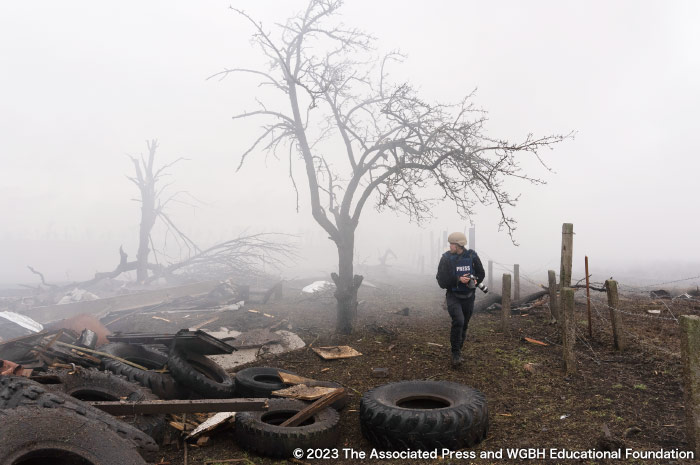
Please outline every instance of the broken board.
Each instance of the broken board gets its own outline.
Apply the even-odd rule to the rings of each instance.
[[[338,389],[333,387],[323,387],[319,386],[311,387],[304,384],[297,384],[297,385],[280,390],[272,391],[273,395],[280,397],[290,398],[309,401],[315,400]]]
[[[294,374],[281,371],[278,371],[278,374],[283,383],[288,384],[294,385],[299,384],[305,384],[309,385],[310,382],[315,382],[316,380],[300,376]]]
[[[330,360],[337,359],[349,358],[359,356],[363,355],[362,354],[349,346],[331,346],[325,347],[312,348],[312,350],[324,359]]]

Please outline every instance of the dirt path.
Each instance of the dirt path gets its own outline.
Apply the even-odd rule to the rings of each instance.
[[[341,443],[337,445],[370,453],[373,447],[360,433],[358,411],[361,394],[376,385],[408,379],[427,379],[459,382],[481,390],[489,400],[490,430],[486,441],[473,449],[475,453],[503,451],[504,459],[439,461],[434,463],[519,463],[523,460],[506,458],[508,448],[559,449],[571,451],[600,450],[605,445],[603,429],[606,424],[617,447],[630,448],[636,451],[688,449],[684,436],[682,394],[679,382],[680,363],[677,358],[655,354],[636,344],[623,354],[611,352],[608,335],[603,328],[595,328],[593,341],[579,341],[577,349],[579,374],[571,378],[564,377],[557,330],[550,322],[547,304],[511,318],[512,330],[505,336],[500,330],[500,315],[481,312],[473,317],[464,351],[466,362],[459,370],[449,369],[449,317],[443,307],[444,296],[430,279],[390,287],[379,283],[380,289],[363,289],[356,331],[350,336],[333,335],[335,307],[330,299],[308,299],[288,293],[284,301],[258,307],[278,319],[287,318],[293,329],[309,345],[347,344],[362,352],[361,357],[336,361],[324,361],[308,348],[256,362],[254,366],[277,366],[317,379],[337,381],[349,388],[352,397],[349,405],[341,414]],[[247,453],[236,445],[232,433],[220,433],[206,447],[190,449],[190,464],[216,459],[248,458],[257,465],[276,462]],[[694,463],[681,461],[624,459],[607,461],[566,459],[536,460],[527,463]],[[332,463],[429,463],[433,462],[341,459],[306,461]],[[182,463],[182,452],[171,447],[163,455],[173,464]],[[371,368],[388,367],[389,378],[371,378]],[[524,341],[523,336],[547,342],[545,347]],[[577,308],[582,335],[585,307]],[[409,306],[409,316],[394,313]]]

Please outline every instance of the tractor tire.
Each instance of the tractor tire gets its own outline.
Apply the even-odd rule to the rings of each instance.
[[[118,436],[135,444],[140,454],[148,460],[154,458],[158,450],[158,446],[150,436],[106,413],[61,392],[49,392],[41,385],[26,378],[14,376],[0,376],[0,410],[21,407],[32,407],[70,411],[89,420],[94,420],[100,422],[107,428],[115,432]]]
[[[265,398],[271,397],[273,391],[283,389],[288,386],[279,377],[278,372],[282,372],[296,375],[296,373],[287,370],[270,367],[251,367],[238,371],[235,375],[235,387],[236,395],[240,397]]]
[[[287,373],[297,375],[296,373],[287,370],[271,367],[252,367],[241,370],[235,374],[235,392],[238,397],[267,398],[272,397],[272,392],[278,390],[288,387],[279,376],[278,372]],[[331,407],[337,410],[341,410],[346,406],[349,401],[347,394],[346,394],[334,402]],[[313,385],[317,386],[338,388],[343,386],[338,383],[326,381],[318,381]]]
[[[81,369],[75,372],[60,372],[55,375],[59,382],[55,384],[49,384],[44,386],[53,391],[58,390],[72,397],[82,401],[114,401],[125,400],[131,402],[135,402],[147,400],[158,400],[157,396],[152,393],[147,387],[128,381],[126,377],[107,372]],[[158,443],[162,442],[166,429],[166,422],[165,415],[130,415],[120,416],[121,420],[137,428],[150,436]]]
[[[147,371],[142,370],[114,359],[103,357],[104,368],[116,374],[124,376],[130,381],[135,382],[150,389],[154,394],[163,399],[182,399],[187,397],[187,392],[175,380],[170,374],[151,371],[163,368],[168,363],[168,354],[146,346],[123,343],[110,343],[100,348],[100,351],[122,358],[145,367]]]
[[[488,411],[485,396],[475,389],[454,382],[422,381],[403,381],[383,385],[366,392],[361,399],[360,408],[360,422],[363,435],[377,447],[386,450],[425,450],[444,449],[457,450],[475,445],[485,438],[488,430]]]
[[[37,463],[50,463],[56,465],[147,465],[137,452],[134,445],[121,438],[100,421],[86,418],[78,413],[64,409],[50,410],[37,407],[19,407],[14,409],[0,410],[0,436],[2,443],[0,450],[0,465],[7,465]]]
[[[180,384],[196,392],[205,398],[230,398],[234,397],[234,381],[224,369],[216,363],[208,358],[204,355],[186,352],[180,349],[173,348],[170,352],[168,360],[168,366],[174,379]]]
[[[270,399],[268,411],[258,412],[238,412],[235,418],[235,436],[239,446],[266,456],[281,458],[292,457],[294,449],[301,449],[305,451],[309,448],[324,449],[333,449],[338,441],[340,432],[339,427],[339,415],[337,411],[331,408],[323,409],[297,427],[284,427],[278,426],[307,406],[304,402],[291,399]]]

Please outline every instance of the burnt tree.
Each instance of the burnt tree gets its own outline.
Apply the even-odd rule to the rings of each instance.
[[[543,182],[524,174],[517,165],[515,154],[526,151],[539,158],[538,150],[560,141],[567,136],[528,137],[517,143],[487,137],[482,130],[486,113],[473,107],[468,96],[455,106],[422,100],[410,83],[389,83],[387,68],[390,63],[400,61],[402,57],[394,52],[377,58],[371,35],[335,22],[336,14],[342,2],[338,0],[311,0],[305,11],[270,32],[244,11],[235,10],[250,22],[255,30],[253,38],[270,65],[268,69],[230,68],[214,75],[222,78],[234,73],[252,74],[260,79],[259,108],[236,115],[234,119],[255,117],[266,118],[261,134],[242,155],[239,170],[248,155],[258,148],[276,153],[282,146],[289,149],[290,176],[296,189],[291,163],[298,159],[302,161],[309,190],[313,218],[337,245],[339,264],[338,273],[331,274],[337,288],[337,331],[351,333],[357,306],[357,292],[363,277],[353,274],[355,232],[363,209],[370,200],[377,210],[389,209],[406,214],[413,220],[420,221],[430,217],[431,208],[438,200],[451,199],[462,217],[470,216],[476,204],[495,204],[501,214],[501,223],[512,237],[515,222],[505,211],[518,200],[503,188],[504,178],[515,177],[535,183]],[[283,107],[275,106],[274,94],[285,96]],[[269,96],[269,106],[262,101]]]
[[[162,200],[163,191],[169,184],[158,185],[162,178],[168,174],[166,170],[184,158],[179,158],[172,162],[158,167],[154,165],[158,144],[157,140],[151,140],[147,142],[148,156],[130,157],[134,166],[135,176],[126,177],[138,187],[140,194],[140,198],[136,199],[141,205],[141,218],[139,232],[139,244],[136,259],[137,282],[144,283],[148,278],[149,262],[149,256],[153,247],[153,242],[151,234],[156,221],[160,218],[168,228],[168,232],[173,231],[176,238],[189,248],[199,252],[198,247],[181,231],[174,225],[166,213],[165,208],[169,202],[176,198],[180,191]]]

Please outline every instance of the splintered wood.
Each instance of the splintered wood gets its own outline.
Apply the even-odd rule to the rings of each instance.
[[[188,439],[196,437],[201,435],[211,433],[213,430],[223,426],[230,425],[235,416],[235,412],[219,412],[206,420],[200,424],[189,434]]]
[[[334,391],[339,388],[315,386],[311,387],[304,384],[297,384],[297,385],[284,389],[273,391],[272,394],[279,397],[291,398],[296,399],[309,401],[318,399]]]
[[[292,427],[300,425],[304,421],[312,416],[317,412],[326,408],[345,394],[345,388],[337,388],[317,400],[303,409],[279,425],[282,427]]]
[[[315,380],[290,373],[282,372],[284,371],[279,371],[278,374],[283,383],[288,384],[296,385],[297,384],[309,384],[309,382],[313,382]]]
[[[331,346],[329,347],[324,347],[312,348],[313,351],[318,354],[321,358],[329,360],[338,359],[349,358],[359,356],[363,355],[362,354],[349,346]]]

